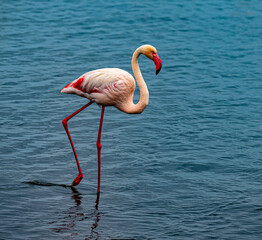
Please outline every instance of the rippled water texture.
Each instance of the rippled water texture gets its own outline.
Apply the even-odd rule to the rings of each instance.
[[[256,0],[222,1],[103,1],[3,1],[0,10],[1,59],[0,66],[1,78],[0,97],[1,101],[0,136],[0,181],[0,239],[207,239],[262,239],[262,157],[261,137],[262,133],[262,50],[261,46],[262,28],[262,1]],[[70,184],[77,174],[77,170],[73,154],[61,121],[86,103],[85,99],[74,95],[58,94],[61,88],[85,72],[102,67],[118,67],[131,72],[131,55],[138,46],[149,43],[155,46],[163,62],[163,68],[157,77],[153,63],[142,55],[139,62],[150,92],[150,104],[141,115],[127,115],[111,107],[106,108],[102,136],[102,177],[100,201],[96,204],[97,164],[96,141],[101,108],[93,104],[69,122],[69,126],[84,174],[81,184],[74,189],[64,187],[59,184]],[[135,101],[139,99],[138,88],[135,94]]]

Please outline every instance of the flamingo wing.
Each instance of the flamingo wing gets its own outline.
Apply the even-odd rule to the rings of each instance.
[[[135,81],[131,74],[123,70],[116,68],[103,68],[105,69],[100,69],[88,72],[84,74],[64,87],[60,92],[62,93],[75,94],[87,98],[91,101],[98,103],[96,104],[109,105],[114,105],[115,101],[119,101],[119,97],[121,100],[121,95],[127,95],[132,92],[134,92],[135,86]]]

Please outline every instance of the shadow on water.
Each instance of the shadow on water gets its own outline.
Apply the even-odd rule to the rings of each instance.
[[[30,185],[47,186],[47,187],[56,186],[67,188],[71,190],[72,192],[71,198],[74,200],[74,205],[69,207],[68,209],[61,213],[59,213],[60,218],[56,221],[52,221],[51,224],[57,226],[50,228],[57,233],[66,234],[68,233],[67,237],[71,237],[79,235],[79,234],[76,230],[78,222],[84,221],[89,222],[91,221],[91,225],[90,234],[86,235],[85,233],[85,239],[99,239],[100,235],[96,228],[98,227],[98,223],[102,215],[98,208],[99,205],[100,193],[97,193],[94,207],[91,212],[87,213],[83,210],[85,209],[81,207],[83,196],[76,188],[69,185],[49,183],[47,182],[31,181],[23,182]]]
[[[67,188],[75,188],[71,185],[61,184],[50,183],[46,182],[32,181],[26,181],[28,182],[23,182],[30,185],[46,186],[59,186]]]

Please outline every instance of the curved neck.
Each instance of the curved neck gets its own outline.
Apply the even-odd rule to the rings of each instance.
[[[140,92],[140,98],[138,103],[136,104],[133,103],[133,100],[131,100],[131,103],[130,103],[126,112],[129,113],[141,113],[145,109],[148,104],[149,100],[149,94],[147,86],[144,80],[139,67],[138,62],[139,55],[141,54],[141,48],[138,48],[134,53],[132,57],[132,67],[135,78]]]

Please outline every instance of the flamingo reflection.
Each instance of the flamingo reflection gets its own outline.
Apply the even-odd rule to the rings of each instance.
[[[78,224],[79,223],[83,221],[89,222],[87,221],[94,218],[94,221],[91,227],[90,232],[91,233],[87,235],[85,234],[85,239],[97,239],[101,238],[99,233],[96,229],[101,216],[101,212],[98,210],[100,195],[100,193],[97,193],[96,198],[94,209],[89,213],[85,213],[84,209],[81,206],[83,197],[81,193],[75,188],[71,187],[72,195],[72,199],[73,199],[75,204],[66,211],[64,213],[60,223],[57,227],[53,228],[54,232],[61,233],[70,232],[69,236],[66,237],[72,237],[78,235],[82,235],[82,230],[79,234],[76,229]]]
[[[65,237],[71,240],[71,237],[78,235],[84,235],[84,239],[100,239],[100,235],[98,231],[97,232],[98,223],[102,215],[98,208],[99,206],[100,193],[97,193],[94,207],[91,212],[87,212],[85,208],[82,208],[83,195],[74,187],[69,187],[65,185],[49,183],[36,181],[25,182],[30,185],[47,186],[61,186],[67,189],[71,189],[71,197],[74,201],[74,205],[69,208],[63,212],[57,212],[58,219],[49,223],[52,225],[51,229],[57,233],[61,233],[64,237],[67,232],[69,234]],[[77,232],[77,228],[80,223],[86,222],[88,226],[93,218],[93,222],[89,231],[87,230],[88,234],[81,232]]]

